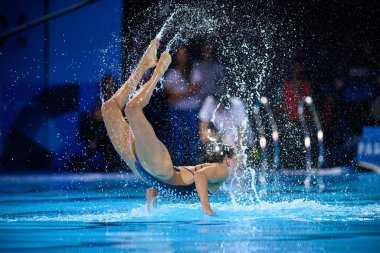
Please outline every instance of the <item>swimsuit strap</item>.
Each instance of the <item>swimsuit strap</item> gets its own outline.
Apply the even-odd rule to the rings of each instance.
[[[184,168],[191,173],[192,173],[193,176],[194,174],[191,170],[184,166],[182,167]]]
[[[193,176],[194,174],[191,170],[184,166],[181,166],[184,168],[191,173],[192,173]],[[180,170],[177,166],[173,166],[174,169],[178,172],[180,172]],[[195,173],[197,170],[197,165],[195,165],[194,167]],[[214,195],[209,191],[208,189],[208,194],[210,195]],[[200,168],[200,170],[202,170],[202,166],[203,167],[201,163]]]

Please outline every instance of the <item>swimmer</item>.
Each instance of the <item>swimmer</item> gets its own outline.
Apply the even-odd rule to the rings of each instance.
[[[110,139],[117,152],[130,168],[136,177],[143,181],[150,187],[146,193],[148,210],[158,195],[176,200],[189,200],[195,197],[200,199],[204,213],[208,215],[214,215],[209,202],[209,194],[215,193],[223,182],[227,179],[234,169],[237,163],[233,147],[221,144],[211,148],[210,162],[193,166],[173,166],[171,157],[163,143],[157,137],[154,130],[143,113],[143,108],[148,104],[157,83],[164,74],[171,62],[171,55],[166,51],[162,53],[158,62],[156,57],[159,41],[156,37],[150,44],[141,59],[137,67],[129,78],[111,98],[103,104],[101,109],[104,122]],[[132,92],[141,79],[146,70],[155,67],[152,77],[130,98]],[[126,117],[126,121],[122,113],[123,107]]]

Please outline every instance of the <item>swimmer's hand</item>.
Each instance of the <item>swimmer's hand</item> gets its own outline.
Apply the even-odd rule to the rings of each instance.
[[[157,50],[159,46],[159,39],[156,38],[151,41],[142,58],[140,63],[144,68],[148,69],[153,67],[157,65]]]
[[[203,209],[204,214],[211,215],[216,215],[214,211],[211,208],[208,195],[208,177],[212,180],[218,180],[217,175],[215,177],[215,171],[217,174],[217,167],[213,166],[211,169],[212,166],[210,166],[197,171],[196,171],[194,175],[195,183],[199,198],[201,202]]]
[[[211,208],[207,208],[203,210],[204,214],[212,216],[216,216],[216,214]]]

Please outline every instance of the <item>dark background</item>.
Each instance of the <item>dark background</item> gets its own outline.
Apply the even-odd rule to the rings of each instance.
[[[143,11],[152,5],[152,1],[99,0],[72,12],[1,40],[0,45],[0,111],[1,131],[0,140],[1,172],[32,171],[57,171],[74,170],[66,163],[73,156],[77,157],[83,155],[87,141],[79,139],[79,127],[81,115],[91,111],[96,105],[99,98],[99,80],[103,74],[111,74],[121,81],[125,80],[131,68],[124,63],[132,64],[137,62],[138,58],[132,59],[128,56],[138,48],[144,48],[151,38],[146,38],[136,42],[130,39],[144,21],[143,17],[136,17],[136,13]],[[380,24],[380,3],[375,1],[294,1],[258,1],[252,2],[232,1],[215,1],[215,5],[223,3],[240,6],[242,11],[256,15],[264,7],[270,10],[274,17],[291,20],[302,43],[297,54],[305,60],[308,75],[313,85],[327,81],[337,74],[346,73],[352,67],[363,67],[369,70],[369,82],[374,83],[375,74],[380,68],[379,36]],[[40,17],[79,2],[74,0],[62,1],[49,1],[37,0],[27,1],[17,0],[12,2],[0,0],[0,32],[4,32],[18,25],[27,23]],[[163,135],[167,121],[149,112],[158,105],[165,110],[161,103],[164,94],[158,94],[147,109],[154,126],[161,126],[158,135]],[[152,28],[153,33],[158,31],[163,22],[157,22],[157,26]],[[155,1],[158,8],[165,5],[167,1]],[[169,1],[171,8],[180,1]],[[162,21],[166,14],[162,13]]]

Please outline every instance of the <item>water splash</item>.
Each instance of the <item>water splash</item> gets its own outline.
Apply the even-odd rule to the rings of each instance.
[[[166,21],[162,27],[160,31],[157,35],[156,38],[160,40],[161,40],[163,36],[165,31],[166,31],[168,26],[173,19],[173,18],[175,14],[175,13],[174,11],[171,15]]]
[[[206,9],[198,6],[182,5],[176,5],[176,6],[169,18],[165,22],[157,36],[159,38],[162,40],[169,40],[166,47],[166,51],[170,51],[178,47],[178,46],[187,44],[189,40],[194,38],[208,35],[212,35],[221,27],[222,23],[220,17],[215,16],[215,13],[211,13]]]
[[[231,222],[252,221],[263,219],[291,220],[296,221],[353,221],[374,220],[379,219],[380,208],[380,204],[371,204],[364,206],[345,206],[325,204],[316,201],[301,199],[297,199],[290,201],[273,202],[262,201],[254,205],[243,205],[239,204],[233,205],[229,203],[213,203],[213,207],[219,216],[207,218],[216,221],[218,220]],[[70,222],[127,222],[131,221],[135,222],[142,221],[142,222],[169,221],[179,222],[205,220],[207,217],[202,214],[202,210],[200,204],[169,204],[165,203],[148,212],[144,204],[134,205],[130,208],[95,211],[78,210],[73,213],[61,213],[61,212],[46,214],[38,212],[27,215],[12,216],[10,215],[1,217],[0,222],[11,222],[30,221],[37,222],[41,221]]]
[[[131,19],[143,17],[144,22],[137,28],[130,27],[130,36],[125,38],[126,41],[133,41],[133,45],[126,54],[126,65],[128,69],[126,76],[130,74],[136,65],[150,39],[158,37],[167,52],[175,52],[178,47],[190,44],[199,39],[212,41],[216,48],[217,54],[226,72],[226,77],[220,85],[224,85],[227,91],[225,96],[235,96],[241,98],[245,104],[248,112],[250,122],[253,118],[253,109],[262,95],[268,96],[268,91],[275,96],[281,92],[280,86],[289,61],[293,57],[297,47],[300,43],[294,31],[292,21],[286,20],[272,12],[272,5],[268,3],[250,8],[243,6],[235,6],[231,4],[216,4],[212,2],[205,1],[200,3],[175,5],[173,9],[163,15],[159,8],[155,5],[140,13],[136,13]],[[255,166],[246,166],[247,173],[235,175],[234,181],[240,181],[237,177],[250,178],[254,182],[257,178],[252,179]],[[258,202],[259,196],[251,184],[252,196],[242,198],[252,203],[255,200],[249,200],[253,196]],[[247,165],[250,155],[242,154]],[[249,147],[245,144],[243,150],[248,151]],[[260,142],[256,137],[255,142]],[[238,203],[240,198],[235,198]],[[162,89],[162,85],[156,88]]]
[[[180,41],[186,42],[182,39],[181,38],[180,33],[176,33],[173,38],[174,39],[172,39],[168,42],[165,50],[169,52],[170,52],[174,44],[175,45],[179,44]]]
[[[132,70],[141,56],[145,46],[144,42],[155,37],[159,37],[162,45],[166,45],[166,51],[175,51],[179,46],[188,44],[192,39],[204,39],[212,41],[216,46],[218,56],[226,71],[227,78],[224,82],[231,94],[235,94],[242,98],[250,109],[261,95],[274,81],[281,82],[281,78],[286,69],[281,67],[286,65],[294,54],[297,45],[293,42],[296,37],[292,32],[293,28],[291,22],[282,19],[278,16],[274,16],[270,11],[269,4],[260,7],[256,12],[261,14],[256,16],[244,10],[244,6],[218,5],[206,1],[199,4],[180,4],[175,6],[158,30],[156,35],[151,34],[156,28],[159,11],[154,6],[141,13],[134,14],[144,18],[144,22],[136,29],[131,28],[131,36],[124,39],[131,40],[137,45],[127,52],[127,66]]]

